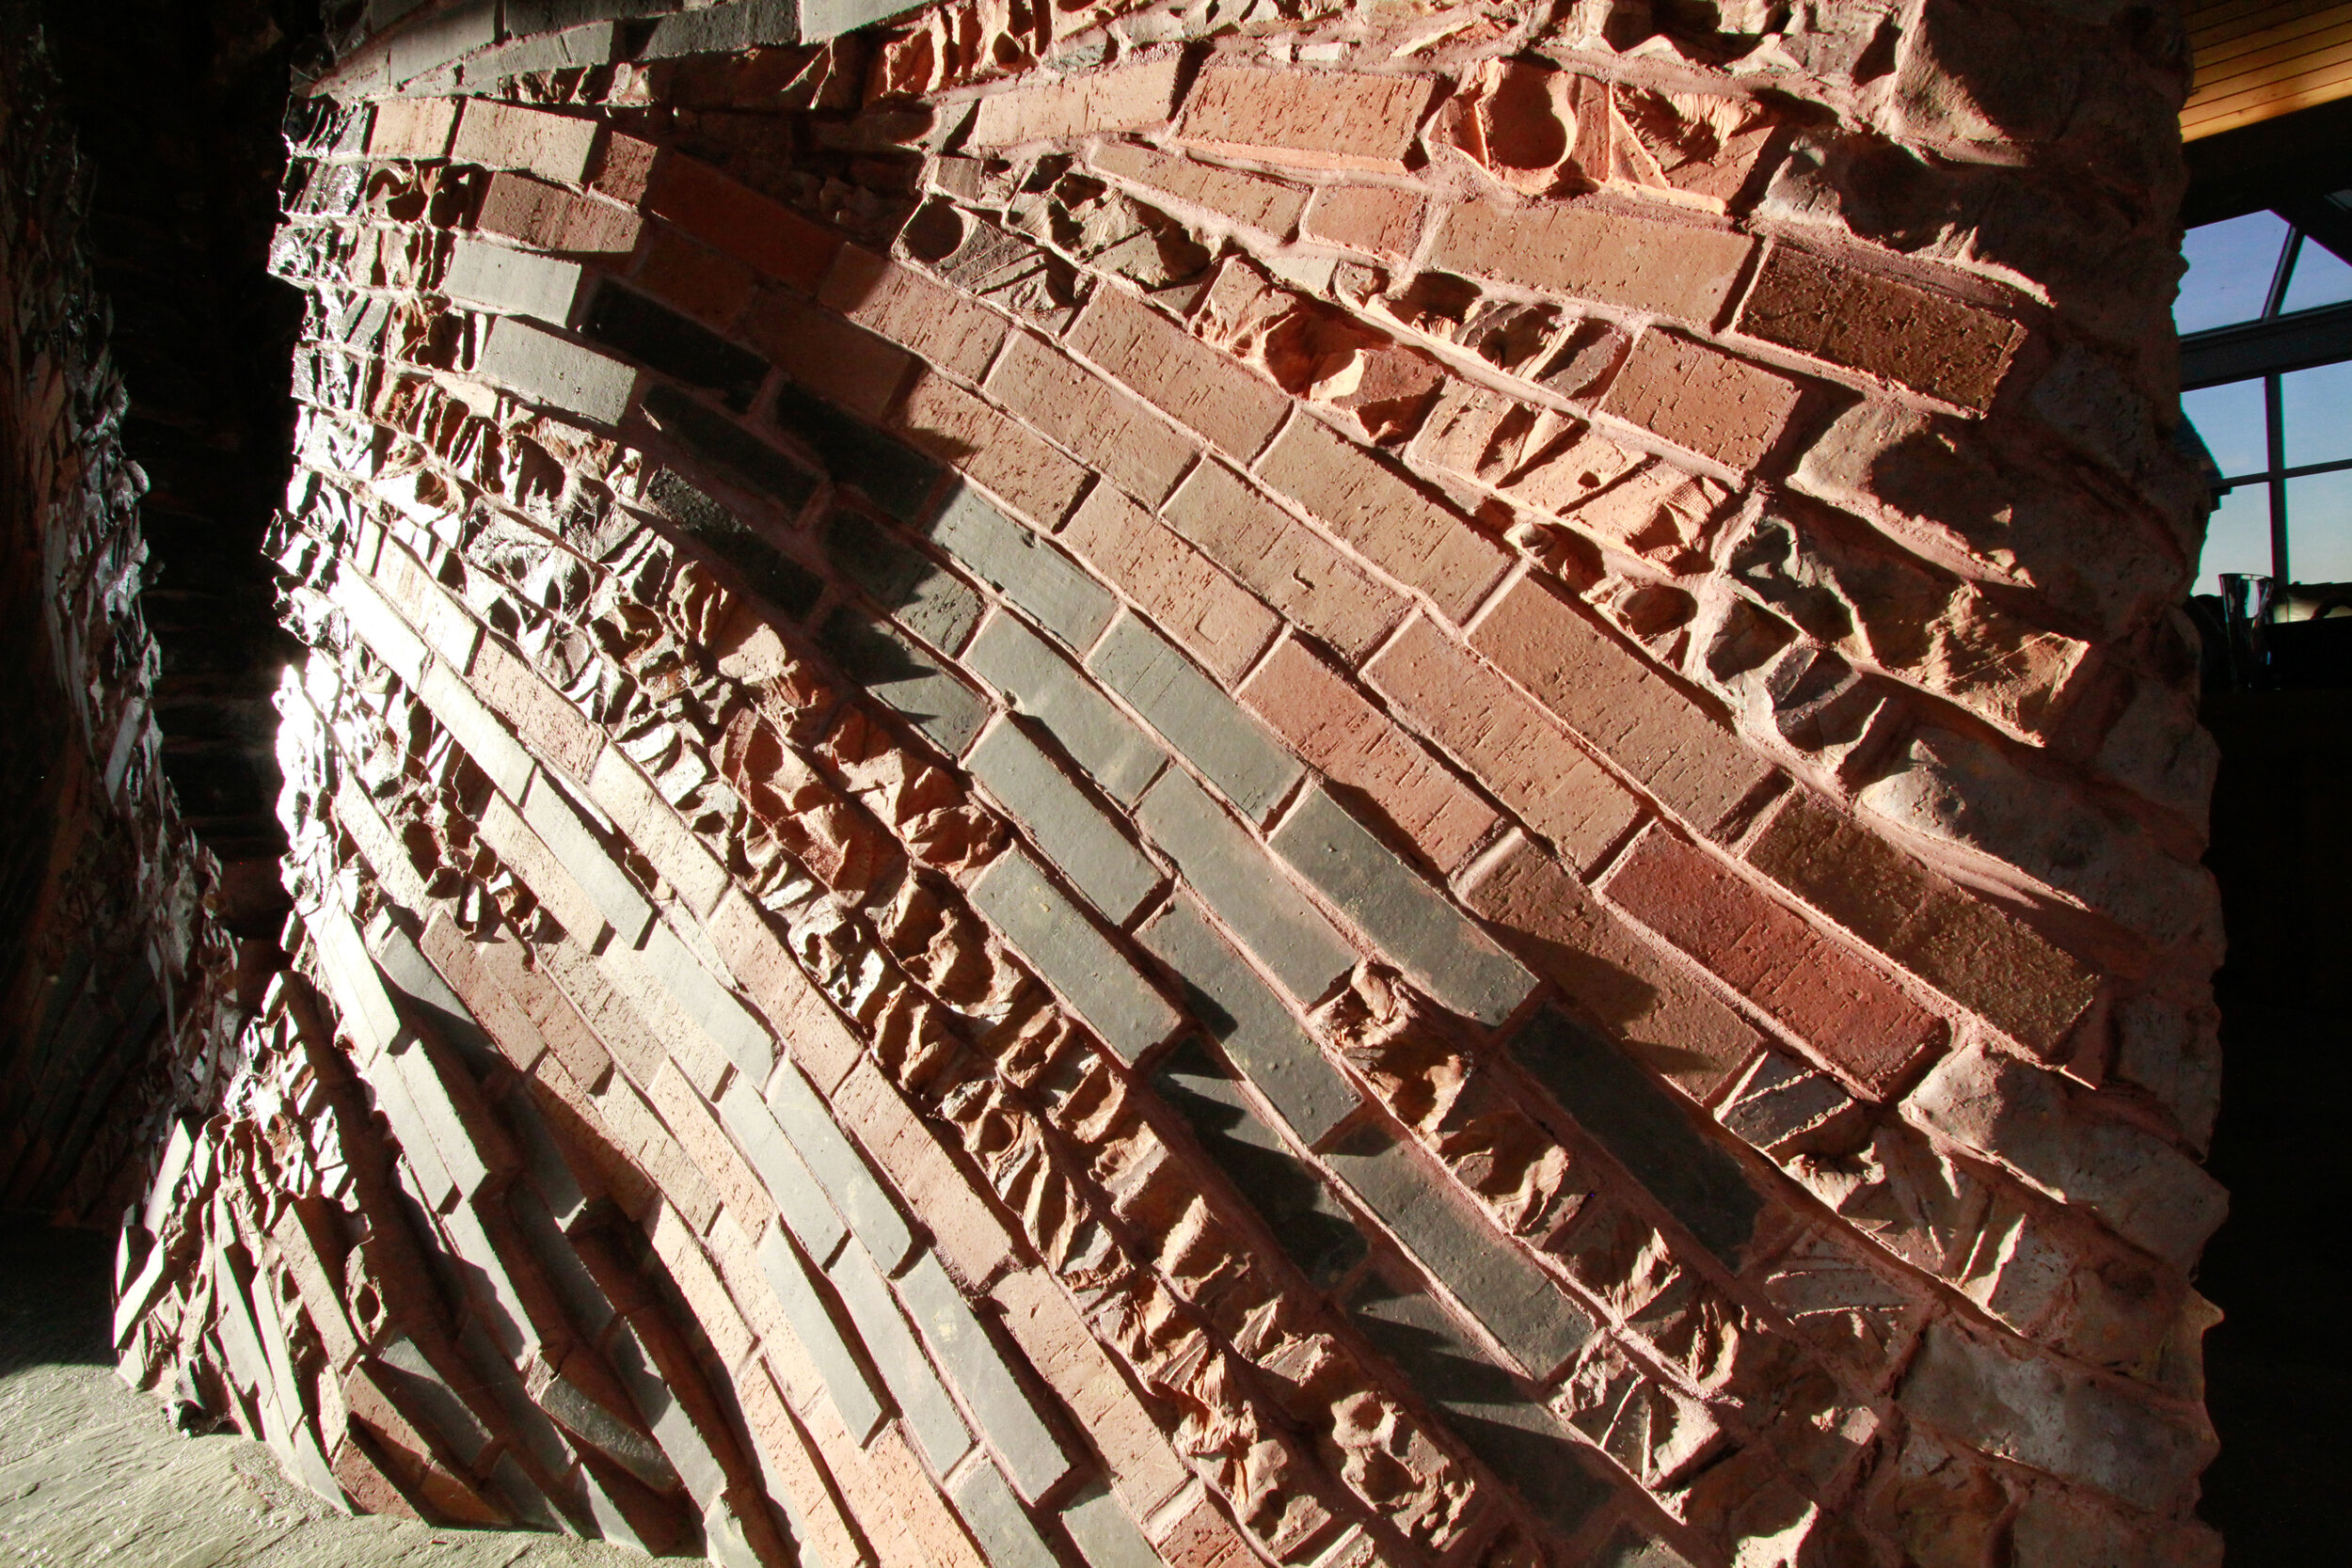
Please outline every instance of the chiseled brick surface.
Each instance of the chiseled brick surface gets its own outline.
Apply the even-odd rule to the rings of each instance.
[[[2224,1200],[2193,1156],[2212,1119],[2210,901],[2192,854],[2202,763],[2185,672],[2161,657],[2199,488],[2169,444],[2170,324],[2118,256],[2172,197],[2137,43],[2056,14],[1996,20],[2002,93],[2101,137],[2017,133],[1932,17],[1887,76],[1877,13],[1832,0],[1731,64],[1620,7],[1602,37],[1530,8],[1231,23],[1172,7],[1058,8],[1048,39],[1002,7],[516,0],[369,10],[292,129],[275,272],[309,294],[294,368],[294,482],[266,546],[298,657],[276,692],[283,862],[227,862],[199,899],[175,838],[123,837],[169,1003],[135,962],[56,1007],[61,1047],[0,1064],[10,1203],[69,1147],[103,1151],[48,1196],[127,1226],[116,1350],[125,1377],[160,1390],[178,1370],[339,1500],[455,1523],[537,1522],[775,1568],[1087,1568],[1936,1561],[2003,1541],[2019,1561],[2214,1561],[2193,1498],[2211,1444],[2195,1408],[2193,1268]],[[138,815],[185,785],[152,728],[178,652],[122,610],[125,503],[71,256],[72,202],[0,213],[0,278],[44,354],[10,402],[4,458],[58,580],[56,656],[90,698],[91,800]],[[1819,193],[1889,145],[1914,149],[1920,210],[2030,213],[2050,230],[1995,284]],[[2036,723],[1983,709],[2024,647],[2057,659]],[[91,1066],[99,1015],[169,1058],[119,1083]],[[2057,452],[2118,477],[2047,501]],[[883,20],[852,49],[781,46]],[[2052,218],[2043,192],[2108,193]]]

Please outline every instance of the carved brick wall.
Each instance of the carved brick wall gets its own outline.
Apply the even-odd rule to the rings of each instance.
[[[367,10],[296,115],[276,269],[308,292],[297,473],[274,540],[285,621],[311,649],[278,694],[295,971],[272,987],[217,1115],[177,1129],[124,1259],[124,1370],[265,1436],[320,1491],[449,1523],[530,1522],[739,1562],[902,1565],[2215,1563],[2192,1504],[2208,1457],[2192,1269],[2224,1199],[2195,1162],[2212,1120],[2217,905],[2198,860],[2211,768],[2180,600],[2202,526],[2194,475],[2170,449],[2181,44],[2170,11],[1993,6],[942,6],[893,23],[841,7],[507,4]]]

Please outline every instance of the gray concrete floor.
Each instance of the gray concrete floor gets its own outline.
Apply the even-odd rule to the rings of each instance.
[[[158,1402],[119,1381],[108,1345],[109,1239],[89,1233],[0,1228],[0,1562],[14,1568],[72,1568],[100,1563],[129,1568],[644,1568],[648,1559],[614,1547],[533,1533],[438,1529],[411,1521],[346,1516],[287,1478],[267,1448],[231,1433],[189,1438],[174,1430]]]

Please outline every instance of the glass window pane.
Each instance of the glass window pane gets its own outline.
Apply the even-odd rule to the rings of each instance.
[[[2193,593],[2219,594],[2218,576],[2223,573],[2271,574],[2267,485],[2257,484],[2239,487],[2225,494],[2210,520]]]
[[[2182,399],[2183,409],[2203,441],[2224,478],[2236,478],[2268,471],[2263,382],[2258,378],[2186,392]]]
[[[2190,230],[2185,237],[2184,255],[2189,265],[2173,309],[2178,331],[2186,334],[2259,318],[2290,226],[2277,214],[2265,211]]]
[[[2352,469],[2288,481],[2289,560],[2295,580],[2301,582],[2352,582]]]
[[[2284,465],[2288,468],[2352,457],[2352,360],[2288,373],[2280,378],[2284,439]]]
[[[2352,301],[2352,266],[2314,240],[2306,238],[2299,251],[2282,304],[2282,313]]]

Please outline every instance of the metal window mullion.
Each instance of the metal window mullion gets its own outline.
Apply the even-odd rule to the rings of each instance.
[[[2273,562],[2273,582],[2282,588],[2290,579],[2291,564],[2287,521],[2285,465],[2283,459],[2283,422],[2281,376],[2274,372],[2264,378],[2268,473],[2266,477],[2269,499],[2269,527]]]

